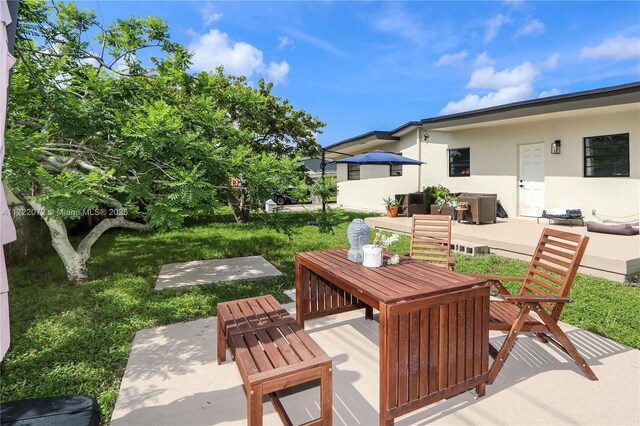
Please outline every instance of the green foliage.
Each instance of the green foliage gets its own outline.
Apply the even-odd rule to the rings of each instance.
[[[217,218],[218,222],[165,233],[143,234],[132,232],[113,232],[105,235],[95,244],[90,265],[93,279],[81,286],[69,286],[60,260],[55,256],[47,256],[10,269],[9,274],[11,285],[12,345],[2,364],[2,385],[0,389],[0,401],[66,394],[88,394],[98,398],[107,425],[112,411],[129,354],[134,334],[142,329],[215,315],[217,302],[263,294],[273,294],[282,302],[287,300],[282,291],[293,287],[295,280],[295,252],[347,246],[346,225],[339,226],[335,235],[319,236],[316,227],[307,225],[308,214],[280,215],[293,232],[291,240],[261,221],[248,224],[236,224],[228,214]],[[161,291],[152,290],[159,270],[163,264],[205,259],[216,259],[261,254],[283,272],[284,276],[255,282],[230,282],[208,287]]]
[[[398,206],[398,201],[394,198],[396,197],[389,196],[385,198],[383,198],[383,202],[385,203],[386,208],[389,208],[394,206]]]
[[[321,210],[314,214],[318,228],[319,232],[322,234],[326,234],[328,233],[335,234],[334,227],[344,223],[350,218],[345,211],[338,207],[333,208],[329,206],[326,206],[325,210]]]
[[[318,196],[325,202],[330,199],[334,198],[337,194],[338,190],[337,185],[337,180],[332,177],[324,176],[326,177],[321,178],[316,181],[310,186],[307,187],[307,190],[311,193]]]
[[[93,171],[86,174],[78,175],[66,170],[54,175],[47,173],[42,169],[36,169],[42,175],[41,180],[47,190],[33,198],[41,204],[48,207],[43,216],[54,216],[75,219],[82,217],[84,210],[96,209],[98,205],[107,195],[105,189],[109,187],[109,182],[113,172],[103,173]]]
[[[187,218],[233,200],[235,195],[228,181],[233,176],[244,181],[241,203],[255,207],[274,189],[284,188],[298,181],[300,174],[293,172],[296,156],[316,153],[320,149],[314,137],[325,123],[271,93],[273,86],[261,80],[254,86],[246,78],[225,75],[223,69],[195,75],[188,72],[190,55],[185,46],[172,42],[166,22],[156,17],[128,17],[104,26],[92,10],[69,3],[49,3],[34,0],[21,3],[16,46],[17,61],[12,79],[4,177],[13,191],[23,198],[35,197],[46,209],[72,213],[65,217],[76,218],[75,211],[115,202],[126,206],[129,214],[161,230],[178,229]]]
[[[427,206],[434,204],[444,205],[448,200],[450,196],[450,192],[449,189],[441,185],[435,186],[429,186],[424,188],[425,202]]]

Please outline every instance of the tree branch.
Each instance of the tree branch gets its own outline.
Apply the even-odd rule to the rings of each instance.
[[[27,69],[29,73],[36,83],[40,92],[48,106],[52,110],[57,110],[53,104],[46,91],[42,83],[33,71],[31,67],[22,54],[21,49],[17,44],[14,50],[17,54],[20,59]]]
[[[99,238],[103,233],[109,229],[116,227],[132,229],[143,231],[149,231],[153,229],[148,225],[127,220],[123,216],[119,216],[116,218],[103,219],[99,224],[94,227],[80,243],[77,251],[81,258],[87,260],[90,256],[90,251],[92,246]]]

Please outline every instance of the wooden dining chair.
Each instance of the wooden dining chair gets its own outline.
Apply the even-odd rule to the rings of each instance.
[[[575,276],[588,243],[589,237],[561,231],[545,228],[541,236],[525,277],[514,277],[491,275],[469,274],[487,280],[488,284],[495,286],[502,301],[490,301],[490,330],[499,330],[509,332],[506,338],[499,350],[490,344],[489,349],[494,361],[489,372],[489,383],[493,383],[506,360],[520,332],[532,332],[544,343],[551,342],[567,353],[590,380],[598,379],[566,335],[557,324],[564,305],[572,301],[568,296]],[[523,282],[518,295],[512,295],[501,281],[510,281]],[[532,311],[537,317],[530,315]]]
[[[409,256],[413,258],[431,263],[454,270],[455,266],[455,257],[450,256],[451,234],[451,217],[447,215],[412,215],[412,221],[410,251]]]

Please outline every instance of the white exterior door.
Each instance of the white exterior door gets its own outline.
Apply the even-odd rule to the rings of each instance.
[[[519,145],[519,152],[520,174],[519,179],[519,216],[540,216],[544,207],[544,143],[540,144],[535,144]]]

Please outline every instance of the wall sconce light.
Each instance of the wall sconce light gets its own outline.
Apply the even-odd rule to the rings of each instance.
[[[551,154],[560,154],[561,152],[561,140],[555,140],[551,145]]]

